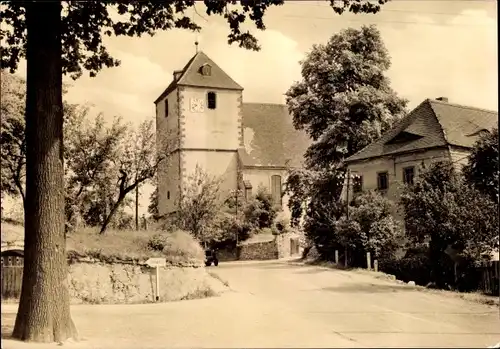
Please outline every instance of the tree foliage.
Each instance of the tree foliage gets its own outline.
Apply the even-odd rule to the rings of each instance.
[[[279,208],[274,204],[272,196],[264,187],[259,187],[255,196],[254,196],[247,201],[243,209],[244,220],[249,224],[251,228],[256,229],[271,228],[277,215]]]
[[[181,189],[181,193],[177,205],[177,210],[174,215],[173,222],[176,228],[188,231],[197,239],[201,242],[206,243],[216,239],[216,237],[219,233],[217,226],[219,222],[219,215],[223,202],[221,196],[220,184],[221,180],[211,176],[204,171],[198,164],[193,172],[189,175],[186,182]]]
[[[291,86],[286,95],[286,103],[292,116],[295,128],[306,131],[313,142],[306,152],[306,170],[295,170],[288,176],[286,192],[290,195],[289,206],[292,212],[293,224],[297,224],[305,209],[304,226],[312,240],[320,243],[324,247],[317,246],[320,253],[328,245],[327,241],[335,229],[331,222],[342,210],[342,204],[336,203],[340,198],[346,174],[343,160],[352,155],[376,139],[405,114],[407,101],[396,94],[390,86],[386,73],[390,66],[390,57],[381,38],[380,33],[375,26],[364,26],[359,29],[350,28],[332,36],[326,44],[315,45],[302,62],[302,79]]]
[[[353,205],[349,207],[349,216],[345,215],[340,218],[336,223],[336,231],[341,245],[349,250],[354,251],[362,256],[367,252],[377,259],[391,257],[398,247],[402,237],[402,230],[399,224],[392,216],[393,204],[390,200],[375,192],[366,192],[354,199]]]
[[[474,260],[480,260],[484,254],[489,256],[494,248],[498,248],[498,231],[499,227],[498,204],[466,183],[456,170],[451,162],[436,162],[422,172],[414,185],[407,188],[401,198],[401,204],[405,213],[406,234],[415,244],[428,243],[433,271],[433,281],[438,283],[442,282],[446,272],[443,268],[443,257],[447,257],[446,252],[451,248],[464,258]]]
[[[145,34],[152,36],[157,32],[177,28],[199,31],[201,28],[186,12],[197,4],[195,0],[182,0],[163,2],[162,3],[129,1],[93,1],[61,1],[62,7],[62,52],[63,72],[75,79],[81,76],[84,70],[94,77],[102,68],[118,66],[121,62],[110,55],[103,42],[104,37],[119,36],[139,37]],[[264,17],[269,7],[282,5],[284,0],[267,0],[255,2],[230,0],[226,1],[204,0],[207,15],[217,15],[223,17],[229,25],[228,44],[236,43],[240,47],[253,50],[260,50],[260,45],[253,34],[240,28],[244,22],[252,21],[259,30],[265,30]],[[26,9],[23,2],[0,1],[2,7],[0,14],[3,26],[0,32],[0,39],[8,44],[2,48],[1,63],[2,67],[8,67],[12,71],[16,70],[20,59],[26,55],[27,30],[25,19]],[[346,0],[341,2],[329,1],[334,13],[341,14],[345,12],[362,13],[377,13],[387,0],[381,0],[376,3],[368,0]]]
[[[161,217],[159,217],[158,204],[158,187],[156,186],[154,190],[150,195],[149,201],[150,200],[147,210],[153,220],[156,221]]]
[[[313,141],[306,153],[307,166],[312,169],[335,169],[342,160],[356,152],[377,138],[397,120],[404,115],[407,101],[397,96],[390,86],[389,80],[385,75],[390,66],[390,57],[377,28],[372,25],[354,29],[350,28],[332,36],[326,44],[315,45],[302,62],[302,80],[293,84],[286,94],[286,103],[293,117],[294,126],[307,132]]]
[[[7,194],[15,196],[20,195],[24,204],[25,198],[25,187],[24,189],[26,158],[26,148],[24,127],[25,91],[25,81],[17,76],[1,71],[1,101],[0,105],[2,118],[1,119],[1,137],[0,141],[2,166],[1,167],[1,188],[2,194]]]
[[[498,128],[494,128],[491,132],[487,132],[482,135],[475,145],[469,158],[468,163],[463,169],[465,177],[472,184],[480,191],[485,194],[490,196],[491,200],[498,203],[499,197],[499,139]]]

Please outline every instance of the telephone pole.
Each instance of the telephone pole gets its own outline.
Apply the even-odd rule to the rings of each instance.
[[[346,214],[347,219],[349,219],[349,200],[350,182],[350,171],[348,168],[346,172],[347,178],[347,186],[346,199],[347,203]]]
[[[139,205],[138,203],[139,197],[139,185],[136,186],[135,197],[135,221],[136,229],[138,232],[139,228],[139,213],[138,209]]]

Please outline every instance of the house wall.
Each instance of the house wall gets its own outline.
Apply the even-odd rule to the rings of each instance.
[[[463,166],[467,164],[468,162],[468,158],[472,151],[462,148],[450,146],[450,154],[452,162],[454,163],[457,170],[461,171]]]
[[[256,194],[259,186],[265,187],[270,194],[271,192],[271,178],[273,175],[277,175],[281,176],[282,187],[284,191],[284,187],[287,177],[287,171],[280,169],[268,169],[264,168],[262,169],[246,168],[242,170],[243,180],[248,180],[252,185],[252,194]],[[291,216],[291,213],[288,207],[289,195],[282,195],[282,215],[290,220]]]
[[[158,152],[173,151],[179,147],[179,120],[179,116],[182,112],[179,102],[181,91],[180,89],[176,89],[166,96],[156,104],[156,141],[158,145]],[[158,206],[159,214],[163,215],[173,211],[175,199],[179,196],[180,157],[178,152],[173,152],[167,157],[167,161],[165,161],[160,165],[157,177],[158,183]],[[169,113],[165,117],[165,100],[168,100]],[[167,197],[170,192],[170,199]]]
[[[389,182],[388,189],[385,195],[389,199],[397,202],[403,188],[403,169],[411,166],[415,166],[415,176],[418,176],[419,171],[422,164],[428,165],[435,161],[450,160],[450,153],[448,148],[439,148],[408,154],[396,155],[392,157],[387,157],[372,159],[366,161],[354,163],[348,165],[352,175],[359,174],[363,176],[363,191],[372,190],[377,190],[377,173],[386,171],[388,172]],[[402,218],[400,212],[396,211],[392,213],[398,218]],[[353,197],[352,186],[352,180],[348,197]],[[344,189],[343,198],[346,199],[346,189]]]

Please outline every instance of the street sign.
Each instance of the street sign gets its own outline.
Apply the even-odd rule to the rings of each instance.
[[[146,263],[149,267],[156,268],[156,301],[160,301],[160,294],[159,283],[160,285],[159,279],[160,275],[159,274],[159,267],[163,267],[166,266],[166,259],[164,258],[149,258],[146,262]]]
[[[164,258],[149,258],[146,262],[147,265],[151,267],[162,267],[166,266],[166,259]]]

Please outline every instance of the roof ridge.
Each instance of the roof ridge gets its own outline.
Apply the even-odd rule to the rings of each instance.
[[[433,103],[431,103],[435,101],[438,102],[440,102],[429,98],[425,100],[428,102],[431,109],[438,123],[444,138],[444,139],[447,144],[451,144],[448,138],[446,131],[443,126],[440,118],[438,115],[438,114],[434,108]],[[449,105],[449,103],[444,102],[441,104]]]
[[[417,107],[416,107],[406,115],[395,123],[392,127],[385,131],[378,139],[373,142],[370,143],[344,160],[348,160],[356,155],[357,155],[363,151],[372,144],[384,141],[385,144],[384,136],[385,137],[389,136],[390,132],[394,131],[400,127],[407,121],[412,117],[413,112],[426,102],[424,99]],[[391,139],[401,132],[404,131],[404,128],[394,135]]]
[[[466,109],[470,109],[474,110],[487,112],[489,113],[498,114],[498,111],[496,111],[488,109],[476,107],[464,105],[463,104],[451,103],[438,100],[429,98],[428,99],[430,102],[445,105],[447,105],[460,108]]]

